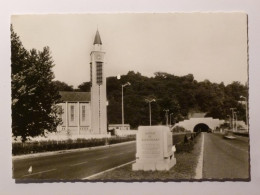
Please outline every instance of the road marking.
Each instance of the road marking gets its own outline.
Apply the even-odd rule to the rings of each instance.
[[[48,170],[34,173],[25,175],[22,176],[25,177],[35,175],[48,172],[55,171],[57,169],[50,169],[52,170]]]
[[[98,158],[95,160],[99,160],[109,158],[107,155],[106,157]]]
[[[85,161],[83,162],[82,162],[70,165],[71,166],[75,166],[87,163],[89,161]]]
[[[115,156],[126,154],[127,153],[119,153],[117,154],[112,155]],[[128,153],[129,153],[129,152],[128,151]]]
[[[103,174],[107,172],[112,171],[118,168],[125,166],[129,164],[131,164],[135,162],[135,160],[130,162],[129,162],[118,166],[104,171],[97,173],[87,177],[83,178],[82,179],[82,180],[86,180],[91,179],[95,177]]]
[[[200,155],[198,161],[197,167],[196,168],[196,172],[195,179],[202,179],[203,173],[203,161],[204,145],[204,133],[202,133],[202,141]]]

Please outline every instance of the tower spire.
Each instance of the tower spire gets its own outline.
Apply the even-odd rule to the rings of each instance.
[[[97,44],[102,45],[102,43],[98,29],[97,29],[94,41],[93,45],[94,43],[94,45]]]

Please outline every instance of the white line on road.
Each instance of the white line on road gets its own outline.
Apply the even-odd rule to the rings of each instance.
[[[57,169],[50,169],[52,170],[48,170],[34,173],[25,175],[22,176],[25,177],[35,175],[48,172],[55,171]]]
[[[129,162],[116,167],[103,171],[96,174],[94,174],[90,176],[84,178],[81,180],[86,180],[91,179],[97,176],[102,175],[102,174],[116,169],[127,165],[130,164],[134,163],[135,161],[136,160]]]
[[[127,153],[118,153],[116,154],[112,155],[115,156],[126,154]]]
[[[107,156],[105,157],[95,159],[98,160],[109,158],[109,156]]]
[[[202,179],[203,173],[203,161],[204,145],[204,135],[202,132],[202,141],[200,154],[198,162],[196,169],[196,172],[195,179]]]
[[[71,166],[75,166],[87,163],[89,161],[85,161],[83,162],[82,162],[70,165]]]

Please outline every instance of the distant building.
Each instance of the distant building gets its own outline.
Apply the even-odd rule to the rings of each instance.
[[[79,135],[92,134],[107,135],[107,108],[106,85],[106,78],[104,72],[104,57],[105,53],[102,49],[102,43],[98,30],[95,36],[93,49],[90,54],[90,70],[91,92],[60,92],[62,103],[59,104],[63,110],[63,114],[61,116],[63,124],[57,128],[60,134],[68,133],[66,134]]]

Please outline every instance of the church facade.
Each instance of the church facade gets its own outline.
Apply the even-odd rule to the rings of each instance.
[[[91,92],[69,92],[61,91],[60,93],[62,102],[58,106],[64,111],[61,115],[62,123],[57,129],[59,134],[78,135],[92,135],[90,134],[107,135],[107,108],[106,85],[106,78],[104,72],[104,59],[105,53],[102,49],[102,43],[100,35],[97,30],[95,37],[93,45],[93,49],[90,54],[90,72]]]

